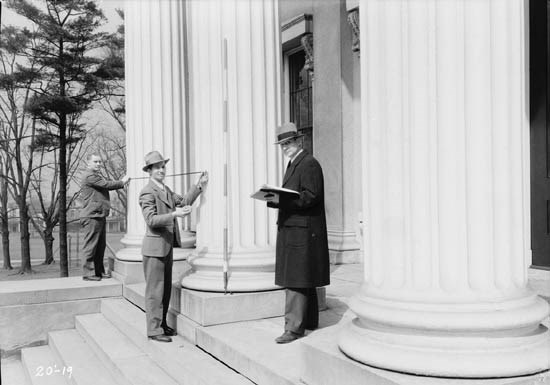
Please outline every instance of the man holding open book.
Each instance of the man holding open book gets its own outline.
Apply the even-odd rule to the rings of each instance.
[[[302,148],[302,135],[297,132],[296,126],[292,122],[280,126],[276,144],[280,144],[285,156],[290,159],[283,180],[283,189],[294,190],[294,193],[281,192],[268,199],[268,207],[279,208],[277,230],[275,284],[286,288],[285,320],[285,333],[276,339],[276,343],[287,343],[302,337],[307,329],[315,329],[318,325],[317,287],[329,285],[329,258],[324,201],[324,186],[322,169],[317,160]]]

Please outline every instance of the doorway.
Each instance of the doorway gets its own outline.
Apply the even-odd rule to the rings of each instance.
[[[530,141],[531,181],[531,232],[532,266],[550,270],[550,80],[550,62],[549,58],[550,50],[550,29],[548,24],[550,19],[550,0],[529,0],[529,53],[530,103]]]

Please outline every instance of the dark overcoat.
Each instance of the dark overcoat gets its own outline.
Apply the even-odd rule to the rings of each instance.
[[[276,248],[275,284],[285,287],[303,288],[324,286],[330,283],[329,258],[324,199],[324,183],[322,169],[317,160],[303,150],[292,163],[286,172],[283,181],[282,187],[300,192],[299,198],[284,194],[280,196],[278,204],[272,204],[268,206],[279,208],[277,224],[278,228]]]

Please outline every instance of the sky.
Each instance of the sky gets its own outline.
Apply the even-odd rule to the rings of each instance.
[[[124,7],[124,0],[95,0],[103,11],[107,20],[107,21],[103,29],[108,32],[114,32],[118,25],[122,23],[122,21],[116,12],[116,8],[123,9]],[[9,9],[3,3],[2,8],[2,24],[10,24],[20,26],[31,26],[26,20]],[[33,0],[39,3],[43,1]]]

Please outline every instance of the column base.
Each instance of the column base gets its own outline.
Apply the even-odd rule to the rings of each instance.
[[[316,331],[301,341],[304,361],[300,380],[308,384],[329,385],[339,383],[350,385],[377,384],[392,385],[449,385],[449,378],[424,377],[382,369],[366,365],[349,358],[339,348],[337,342],[337,336],[341,334],[342,330],[348,327],[348,321]],[[481,380],[475,380],[475,384],[482,385],[486,383],[491,385],[538,384],[543,383],[548,376],[548,371],[540,374],[524,377]],[[366,344],[363,349],[371,349]],[[461,380],[451,380],[461,384]],[[469,384],[473,380],[463,380]],[[394,360],[400,360],[396,356]]]
[[[180,298],[180,308],[176,310],[184,316],[198,325],[203,326],[208,326],[233,322],[247,321],[275,317],[283,316],[285,307],[285,291],[280,288],[278,290],[248,293],[237,293],[229,294],[197,291],[186,289],[181,289]],[[324,310],[326,307],[326,289],[323,287],[317,289],[318,296],[319,310]]]
[[[232,292],[251,292],[266,291],[280,289],[280,287],[274,284],[274,269],[275,265],[274,250],[270,248],[266,250],[257,250],[250,252],[232,253],[230,257],[227,276],[227,291]],[[204,255],[193,255],[188,259],[192,269],[181,281],[183,287],[188,289],[195,290],[215,292],[224,292],[223,256],[219,253],[214,252]]]
[[[141,250],[134,248],[126,248],[121,250],[117,253],[117,257],[114,261],[114,271],[112,271],[112,276],[125,284],[130,284],[144,282],[144,277]],[[174,260],[172,276],[176,279],[181,280],[182,276],[189,271],[190,267],[186,261],[188,256],[194,249],[185,249],[175,248],[173,256]]]
[[[141,248],[125,248],[117,251],[116,259],[120,261],[131,262],[136,262],[141,263],[143,259],[142,260]],[[177,247],[173,249],[173,261],[187,260],[189,256],[194,250],[193,248],[177,248]]]
[[[341,251],[329,249],[329,259],[330,263],[334,265],[347,264],[353,264],[362,263],[363,259],[363,254],[361,250],[353,250]]]
[[[344,231],[327,230],[329,250],[330,264],[337,264],[361,263],[363,258],[363,254],[360,248],[360,244],[357,239],[356,232]]]
[[[350,300],[350,307],[358,316],[341,331],[339,345],[343,352],[351,358],[368,365],[390,370],[421,375],[443,377],[474,378],[510,377],[534,374],[550,368],[550,331],[539,323],[548,316],[548,304],[536,295],[527,293],[512,299],[489,302],[452,304],[436,303],[401,302],[367,296],[363,294]]]
[[[276,290],[281,288],[274,284],[274,273],[263,273],[233,272],[228,274],[227,292],[255,292]],[[221,267],[218,272],[206,271],[190,271],[188,275],[184,276],[181,281],[182,287],[193,290],[222,293],[225,293],[224,284],[224,276]]]
[[[190,249],[195,247],[196,241],[196,233],[188,230],[182,230],[181,232],[180,230],[181,248],[184,249]]]
[[[125,285],[142,282],[144,281],[144,276],[143,267],[141,261],[127,261],[118,259],[118,253],[117,257],[114,262],[114,271],[112,272],[112,276],[120,281]]]

